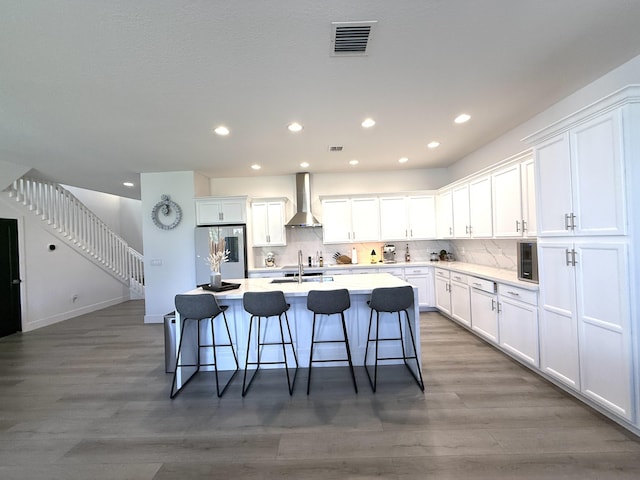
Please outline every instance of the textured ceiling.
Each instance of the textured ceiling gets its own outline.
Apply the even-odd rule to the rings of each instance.
[[[141,0],[99,1],[75,0],[1,0],[0,5],[0,160],[29,166],[47,178],[63,183],[136,198],[140,188],[128,190],[120,184],[128,179],[137,183],[140,172],[194,170],[215,177],[291,174],[300,170],[300,161],[310,162],[310,172],[354,171],[347,160],[359,159],[358,171],[444,167],[456,161],[578,89],[640,53],[640,1],[634,0],[349,0],[231,1]],[[367,57],[336,57],[330,55],[331,21],[376,20]],[[473,116],[465,126],[454,126],[452,118],[463,111]],[[223,138],[211,134],[212,127],[227,124],[232,134]],[[288,133],[286,125],[295,120],[305,125],[299,134]],[[359,123],[369,115],[378,122],[371,130],[363,130]],[[428,150],[425,145],[435,138],[443,144],[436,150]],[[329,153],[329,145],[344,145],[342,153]],[[249,168],[254,162],[263,165],[258,173]],[[410,161],[400,167],[397,160],[405,155]]]

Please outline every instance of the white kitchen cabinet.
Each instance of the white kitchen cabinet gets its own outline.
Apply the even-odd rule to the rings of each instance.
[[[503,284],[498,284],[498,326],[500,342],[500,346],[514,356],[535,367],[539,367],[539,350],[537,292]]]
[[[463,238],[470,237],[470,227],[469,198],[469,184],[463,184],[457,186],[452,189],[453,221],[453,238]]]
[[[608,235],[626,235],[625,187],[622,148],[623,144],[621,130],[621,111],[617,109],[603,114],[543,142],[535,147],[535,159],[539,236]]]
[[[356,242],[379,241],[380,237],[380,215],[378,198],[344,198],[340,199],[322,199],[322,205],[323,243],[341,243]]]
[[[196,224],[199,225],[246,223],[246,197],[208,197],[195,199],[196,215]]]
[[[456,238],[481,238],[493,236],[492,219],[491,176],[485,176],[473,179],[468,183],[456,186],[452,190],[453,216],[453,236]]]
[[[510,237],[535,236],[535,181],[533,177],[533,159],[522,162],[517,162],[500,169],[492,174],[493,233],[495,237]]]
[[[538,245],[539,252],[541,320],[540,337],[541,367],[544,372],[581,392],[595,402],[620,416],[629,420],[633,418],[633,385],[629,299],[627,242],[623,241],[602,240],[597,242],[582,240],[573,242],[543,242]]]
[[[455,272],[451,272],[449,289],[451,296],[451,316],[463,324],[469,327],[471,326],[470,289],[467,281],[468,277],[466,275]]]
[[[431,195],[423,196],[393,197],[380,197],[380,239],[384,241],[430,239],[436,237],[435,202],[435,197]]]
[[[450,272],[447,270],[435,268],[434,273],[435,295],[435,302],[436,308],[447,315],[451,315],[450,276]]]
[[[285,200],[281,199],[257,201],[251,202],[252,227],[252,232],[253,246],[282,246],[286,245],[285,219]]]
[[[498,312],[498,307],[495,283],[489,280],[473,277],[468,280],[471,287],[470,295],[471,309],[471,329],[486,339],[494,343],[498,343],[499,339]]]
[[[417,287],[418,289],[418,302],[420,308],[430,308],[435,305],[434,298],[434,288],[433,271],[432,267],[405,267],[404,272],[404,279],[409,283]]]
[[[453,203],[451,190],[445,190],[438,193],[436,200],[437,214],[437,238],[452,238],[454,233],[453,218]]]

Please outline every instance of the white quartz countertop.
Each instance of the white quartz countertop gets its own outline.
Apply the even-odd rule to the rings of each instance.
[[[374,269],[420,267],[428,266],[457,272],[519,287],[524,289],[537,291],[539,289],[538,284],[524,281],[518,280],[516,271],[503,269],[482,265],[460,262],[455,262],[439,261],[435,262],[427,261],[414,261],[410,262],[384,263],[368,264],[364,263],[358,264],[336,264],[326,265],[322,267],[304,267],[304,271],[308,273],[315,272],[322,272],[330,276],[332,270],[345,269]],[[283,277],[285,272],[289,272],[294,270],[289,266],[283,267],[262,268],[250,269],[251,272],[261,273],[272,272],[274,277]]]
[[[331,276],[329,273],[322,277],[310,277],[314,279],[323,279],[323,281],[308,281],[300,283],[295,282],[287,283],[271,283],[274,278],[225,279],[226,282],[241,284],[238,289],[214,293],[218,299],[241,299],[245,292],[281,291],[287,296],[306,296],[310,290],[329,290],[346,288],[352,294],[369,294],[375,288],[405,286],[409,283],[388,273],[358,274],[347,274]],[[194,294],[210,291],[197,288],[185,293]]]

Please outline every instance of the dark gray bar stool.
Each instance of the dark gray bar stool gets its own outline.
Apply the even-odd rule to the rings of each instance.
[[[355,391],[358,392],[352,361],[345,320],[344,311],[350,308],[350,296],[347,289],[340,289],[336,290],[312,290],[308,292],[307,304],[307,308],[314,313],[313,318],[308,380],[307,385],[307,394],[309,394],[312,368],[313,362],[328,362],[347,361],[349,366]],[[343,333],[343,339],[321,340],[315,340],[316,328],[316,319],[317,315],[324,315],[328,316],[340,313]],[[345,343],[347,358],[314,360],[313,357],[314,345],[321,343]]]
[[[364,363],[365,369],[373,391],[376,392],[378,360],[397,360],[402,359],[421,390],[424,391],[424,385],[413,332],[407,309],[414,306],[414,295],[412,286],[401,286],[403,287],[377,288],[372,291],[371,297],[368,303],[371,309]],[[399,332],[399,337],[379,338],[380,313],[397,313]],[[399,340],[402,350],[402,356],[394,357],[379,357],[378,350],[380,342],[390,342]],[[409,331],[412,350],[412,354],[408,355],[405,346],[401,316],[401,312],[404,312],[407,326]],[[369,348],[371,341],[375,346],[375,358],[373,380],[370,374],[367,359]],[[375,338],[371,338],[374,310],[376,314]],[[408,360],[415,360],[417,375],[409,365]]]
[[[251,314],[250,321],[243,383],[242,396],[245,396],[261,365],[268,364],[284,364],[288,383],[289,394],[292,395],[298,368],[298,363],[287,314],[290,305],[286,303],[283,291],[271,291],[269,292],[246,292],[243,296],[243,305],[245,310]],[[262,330],[262,317],[266,321],[271,317],[278,317],[279,322],[280,342],[265,342]],[[261,358],[264,346],[277,345],[282,346],[283,361],[262,362]],[[257,326],[255,335],[257,362],[249,362],[249,356],[254,322],[257,318]],[[292,379],[289,372],[286,347],[289,345],[295,362],[295,370]],[[255,371],[247,384],[247,372],[249,365],[256,365]],[[289,339],[285,340],[283,321],[283,315]]]
[[[220,398],[238,371],[238,362],[225,313],[227,306],[219,306],[214,295],[208,294],[199,294],[197,295],[175,295],[175,302],[176,310],[180,315],[182,322],[181,335],[176,360],[176,364],[170,397],[172,399],[178,394],[200,369],[201,366],[214,366],[217,394]],[[197,337],[197,355],[196,363],[192,364],[181,363],[182,348],[186,323],[196,321]],[[217,361],[217,351],[218,347],[227,347],[231,349],[236,367],[231,376],[222,389],[220,389]],[[229,343],[216,343],[214,320],[221,312]],[[196,371],[187,380],[182,382],[181,388],[177,388],[177,375],[179,367],[197,367]],[[200,321],[210,321],[212,344],[201,344]],[[212,348],[213,356],[213,363],[201,363],[200,358],[201,349],[207,347]]]

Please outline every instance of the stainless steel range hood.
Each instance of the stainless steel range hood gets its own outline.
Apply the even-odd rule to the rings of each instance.
[[[288,227],[321,227],[320,222],[315,218],[311,212],[310,176],[311,175],[307,172],[296,173],[296,192],[297,212],[289,221],[286,225]]]

